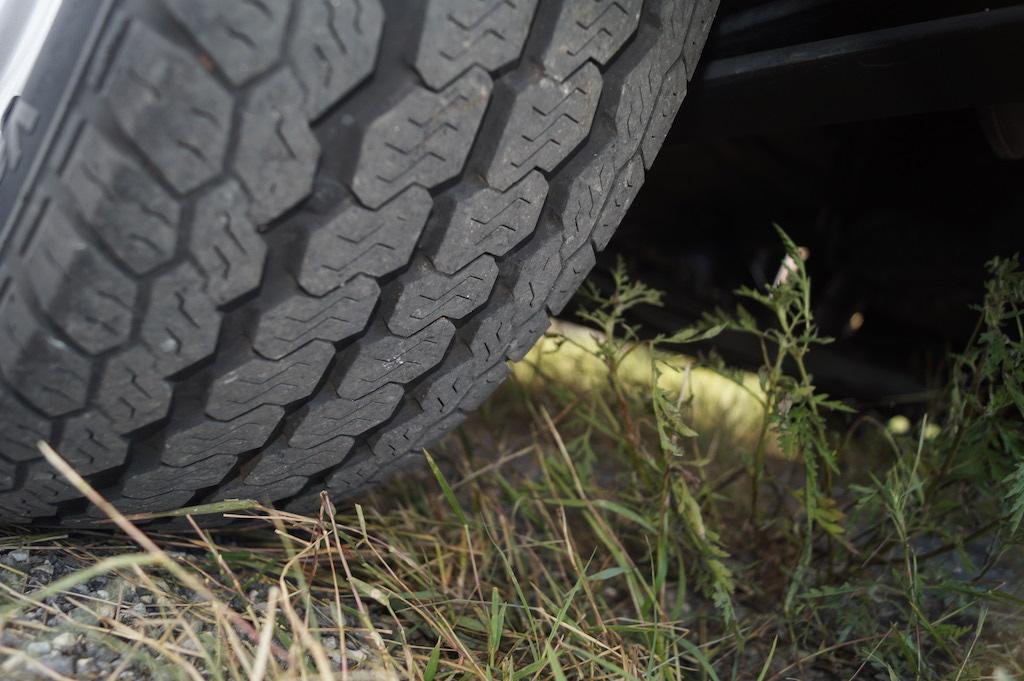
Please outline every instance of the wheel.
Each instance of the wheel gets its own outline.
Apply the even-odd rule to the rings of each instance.
[[[252,498],[307,511],[322,488],[344,497],[370,485],[460,422],[508,375],[507,361],[521,358],[581,283],[632,202],[680,104],[718,3],[713,0],[433,0],[419,4],[401,0],[125,0],[100,13],[101,3],[64,3],[29,84],[4,124],[9,156],[0,191],[0,373],[0,516],[9,521],[84,523],[97,513],[39,457],[36,443],[45,439],[122,511],[157,511],[229,498]],[[74,57],[47,64],[52,44],[75,44]]]

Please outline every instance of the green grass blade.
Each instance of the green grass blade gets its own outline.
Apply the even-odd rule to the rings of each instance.
[[[424,455],[430,469],[438,483],[446,500],[453,511],[458,518],[461,525],[469,525],[468,521],[462,507],[448,482],[433,458],[428,451],[423,450]]]

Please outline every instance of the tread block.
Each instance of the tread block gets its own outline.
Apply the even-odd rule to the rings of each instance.
[[[486,400],[504,381],[512,370],[505,362],[500,362],[477,377],[472,386],[462,399],[459,406],[464,412],[471,412],[481,406]]]
[[[446,319],[440,319],[410,337],[401,337],[386,335],[350,349],[353,358],[336,390],[340,398],[357,399],[371,393],[387,383],[406,384],[433,368],[444,356],[455,334],[455,326]]]
[[[266,443],[285,414],[280,406],[264,405],[228,421],[203,420],[196,425],[174,433],[163,443],[161,460],[172,466],[187,466],[197,461],[217,455],[236,455],[258,449]]]
[[[0,494],[0,511],[5,519],[10,522],[27,521],[33,518],[56,516],[57,507],[45,500],[46,495],[46,482],[33,477],[30,483],[17,490]]]
[[[346,437],[338,437],[320,447],[309,449],[275,448],[261,454],[253,467],[244,478],[246,485],[269,485],[288,475],[311,476],[339,463],[344,459],[354,444],[354,439]]]
[[[479,65],[490,71],[500,68],[518,57],[524,45],[538,0],[432,0],[428,6],[416,60],[416,67],[425,82],[432,87],[439,88],[473,65]]]
[[[488,187],[480,189],[456,204],[438,246],[430,250],[432,263],[439,271],[452,275],[481,255],[502,256],[525,239],[535,228],[548,191],[548,184],[541,173],[534,171],[504,193]]]
[[[197,56],[187,53],[144,24],[134,22],[129,26],[103,89],[113,115],[123,130],[177,191],[188,192],[221,172],[229,137],[233,105],[232,98],[202,66]]]
[[[507,351],[508,358],[512,361],[519,361],[523,359],[542,335],[546,332],[550,325],[550,320],[546,309],[541,309],[520,325],[516,339],[510,345]]]
[[[286,28],[291,2],[257,0],[242,2],[210,2],[206,0],[164,0],[164,4],[210,54],[232,83],[240,85],[266,70],[277,61]]]
[[[42,458],[35,444],[41,440],[48,441],[52,435],[49,422],[26,407],[18,397],[0,387],[0,459],[10,462],[19,462],[34,461]]]
[[[398,104],[375,120],[364,135],[352,188],[361,201],[373,209],[410,186],[416,184],[429,188],[455,177],[462,169],[490,97],[493,82],[483,69],[474,67],[440,92],[418,87],[405,95]]]
[[[406,404],[386,430],[372,436],[369,441],[373,453],[376,457],[391,458],[405,453],[418,446],[438,422],[455,411],[474,385],[473,358],[467,353],[459,358],[449,357],[441,368],[423,384],[417,387],[413,394],[416,404]]]
[[[337,469],[325,479],[323,486],[335,499],[340,498],[350,497],[369,488],[366,482],[383,469],[391,469],[395,461],[383,461],[372,452],[368,445],[360,444],[350,455],[345,467]],[[316,497],[308,492],[309,496],[304,495],[297,497],[295,506],[289,505],[289,508],[299,508],[298,504],[317,503]],[[417,457],[410,456],[409,460]]]
[[[546,71],[559,80],[563,80],[589,59],[604,65],[619,50],[636,30],[644,0],[584,0],[564,3],[549,47],[542,61]]]
[[[312,118],[317,117],[352,89],[370,73],[375,63],[384,21],[384,13],[378,0],[302,0],[298,4],[298,15],[294,32],[304,37],[291,45],[291,57],[305,91],[305,112]]]
[[[39,498],[49,504],[54,504],[71,499],[80,498],[80,493],[59,474],[40,468],[29,472],[32,486],[36,491]]]
[[[501,191],[507,189],[535,168],[551,171],[571,154],[588,135],[599,102],[602,86],[601,74],[595,65],[588,62],[562,83],[548,77],[543,77],[529,84],[517,95],[508,121],[502,134],[494,161],[487,172],[487,182]]]
[[[596,249],[601,251],[605,248],[631,205],[644,181],[644,165],[638,153],[618,175],[592,234],[592,239]]]
[[[187,262],[156,278],[152,285],[149,310],[141,329],[142,340],[150,350],[161,372],[166,375],[180,371],[212,355],[216,349],[221,323],[221,316],[203,290],[205,282],[192,265]]]
[[[509,301],[486,315],[480,315],[468,322],[463,328],[463,338],[467,338],[467,344],[475,359],[475,372],[482,372],[497,362],[504,360],[506,351],[516,336],[517,328],[514,323],[515,309],[514,301]]]
[[[164,418],[168,411],[172,393],[171,386],[164,380],[156,365],[156,358],[144,347],[138,346],[120,353],[107,363],[96,398],[99,408],[111,419],[114,432],[124,434]]]
[[[37,299],[51,321],[82,349],[91,354],[97,354],[120,345],[129,337],[136,298],[135,282],[123,274],[96,249],[91,247],[77,232],[68,219],[51,204],[45,210],[36,240],[26,258],[26,272]]]
[[[468,414],[465,411],[459,410],[445,416],[441,419],[425,429],[411,451],[421,450],[426,447],[431,446],[440,441],[443,437],[457,429],[467,418]],[[404,454],[394,460],[401,461]],[[470,393],[465,394],[468,397]]]
[[[269,483],[262,485],[254,484],[247,479],[239,479],[230,481],[217,493],[225,499],[253,499],[269,505],[278,500],[290,497],[301,491],[308,481],[306,476],[293,475],[285,478],[276,477]],[[281,469],[271,469],[279,474]],[[263,477],[262,471],[258,476]]]
[[[99,472],[120,466],[125,460],[128,449],[128,442],[114,431],[112,421],[97,411],[91,410],[67,420],[57,450],[79,473],[85,475]]]
[[[84,219],[125,266],[137,274],[144,274],[174,257],[180,213],[179,205],[144,170],[91,128],[86,128],[78,138],[62,176],[83,214]]]
[[[190,464],[186,469],[173,466],[161,465],[155,468],[137,473],[125,479],[121,494],[130,499],[148,499],[168,492],[191,491],[214,485],[224,479],[237,461],[236,457],[228,455],[215,455]]]
[[[160,492],[152,489],[153,495],[137,498],[123,497],[110,499],[111,503],[120,511],[125,514],[171,511],[185,506],[195,494],[190,490],[174,490]],[[90,506],[86,512],[87,517],[99,519],[106,519],[106,514],[100,509]]]
[[[354,204],[348,204],[324,224],[316,229],[308,241],[298,277],[301,286],[313,295],[322,295],[359,274],[383,276],[403,266],[408,262],[431,209],[432,201],[428,192],[418,187],[411,187],[375,212]]]
[[[272,359],[280,359],[312,340],[322,340],[336,342],[360,332],[365,328],[380,293],[379,286],[372,278],[360,276],[323,297],[311,297],[300,293],[291,296],[262,315],[253,342],[254,349],[263,356]]]
[[[712,25],[712,21],[719,5],[719,0],[707,0],[697,4],[688,20],[688,24],[683,44],[683,59],[687,66],[687,73],[689,78],[693,77],[697,64],[699,56],[705,44]]]
[[[569,258],[556,281],[552,291],[547,300],[547,305],[553,315],[560,313],[586,278],[590,271],[596,263],[596,258],[593,248],[587,243],[575,254]]]
[[[563,238],[561,250],[563,257],[568,257],[577,251],[590,237],[614,184],[617,169],[615,162],[616,152],[614,143],[608,143],[597,153],[588,160],[583,168],[578,169],[569,187],[564,199],[559,199]]]
[[[421,450],[434,444],[465,421],[467,414],[461,411],[455,411],[439,417],[435,414],[425,414],[419,419],[403,424],[388,432],[386,437],[377,442],[373,460],[359,464],[354,472],[357,477],[362,479],[364,490],[370,484],[382,478],[385,471],[392,470],[408,462],[410,454],[414,456]]]
[[[336,398],[316,405],[308,413],[289,440],[289,445],[296,448],[307,449],[321,445],[340,436],[357,436],[387,420],[395,411],[405,392],[398,384],[386,384],[380,388],[358,399]]]
[[[683,49],[687,30],[697,3],[687,0],[661,0],[655,9],[662,31],[658,37],[658,49],[661,53],[662,63],[667,65],[675,63],[679,58]]]
[[[313,392],[334,355],[334,349],[332,345],[323,341],[314,341],[280,360],[274,361],[258,358],[251,359],[238,368],[225,374],[213,384],[205,411],[213,418],[225,420],[232,419],[265,404],[284,406],[307,397]]]
[[[434,270],[424,262],[403,277],[399,297],[388,323],[388,328],[394,333],[406,336],[417,332],[442,317],[454,319],[462,318],[486,302],[498,274],[498,268],[493,258],[484,255],[451,276]]]
[[[668,133],[687,91],[687,85],[686,64],[680,60],[671,67],[663,79],[661,90],[656,101],[649,125],[641,146],[645,166],[649,169],[652,165]]]
[[[197,202],[191,230],[190,249],[207,280],[206,289],[209,296],[218,305],[226,304],[259,287],[266,257],[266,244],[247,217],[248,205],[241,188],[235,181],[229,181],[206,194]]]
[[[0,369],[7,380],[31,404],[51,417],[57,417],[83,407],[86,401],[92,370],[91,362],[62,340],[50,334],[38,325],[32,312],[16,289],[12,285],[0,305]]]
[[[630,72],[620,86],[615,111],[615,124],[617,133],[615,162],[617,168],[625,165],[637,150],[645,138],[662,84],[664,67],[659,61],[660,52],[653,48],[648,50],[642,59]]]
[[[310,130],[301,108],[302,88],[290,70],[285,67],[255,86],[243,111],[241,119],[241,144],[237,145],[233,160],[233,169],[251,195],[250,216],[255,223],[262,224],[280,215],[310,193],[320,152],[319,144]]]
[[[516,310],[515,324],[519,325],[543,309],[546,300],[562,268],[562,259],[560,255],[561,237],[556,234],[550,234],[540,238],[535,238],[524,248],[523,257],[510,273]]]

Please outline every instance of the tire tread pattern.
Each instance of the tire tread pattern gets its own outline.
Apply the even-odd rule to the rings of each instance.
[[[85,522],[94,514],[35,454],[35,441],[48,439],[125,512],[154,511],[226,497],[253,497],[307,510],[321,488],[350,495],[377,481],[460,422],[491,393],[572,295],[631,203],[680,103],[715,10],[716,0],[592,0],[545,5],[534,0],[429,0],[415,39],[389,31],[385,15],[397,0],[232,0],[213,4],[191,0],[124,0],[116,4],[107,39],[62,136],[66,157],[50,163],[50,182],[15,226],[26,259],[0,291],[0,517]],[[352,144],[345,153],[321,145],[336,131]]]

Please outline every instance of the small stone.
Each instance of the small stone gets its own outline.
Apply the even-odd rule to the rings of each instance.
[[[116,611],[114,605],[108,603],[104,603],[95,608],[98,617],[110,619],[114,618]]]
[[[26,645],[25,652],[34,657],[40,657],[49,654],[51,651],[51,644],[47,641],[33,641]]]
[[[62,652],[69,652],[76,644],[77,638],[72,632],[63,632],[54,638],[52,642],[53,647]]]
[[[24,639],[9,629],[6,629],[0,632],[0,645],[10,648],[19,649],[24,646]]]
[[[72,659],[66,655],[58,654],[45,657],[42,662],[47,668],[61,677],[67,677],[73,674],[74,668]]]
[[[44,574],[48,576],[52,576],[54,572],[54,567],[50,561],[46,561],[42,563],[34,566],[31,569],[32,572],[39,572]]]
[[[104,589],[99,589],[95,591],[95,595],[98,599],[105,600],[109,600],[110,596],[109,592]]]
[[[29,557],[29,552],[22,550],[17,550],[10,552],[9,556],[13,561],[18,562],[23,562],[27,561]]]
[[[85,676],[95,669],[96,667],[92,658],[81,658],[75,661],[75,670],[78,676]]]
[[[139,600],[143,603],[149,605],[153,604],[154,600],[153,596],[149,594],[144,594],[139,597]]]
[[[96,621],[96,617],[86,609],[81,607],[76,607],[70,612],[69,616],[76,622],[84,624],[94,624]]]
[[[338,642],[336,638],[332,636],[327,636],[323,638],[323,646],[327,649],[332,650],[338,648]]]

